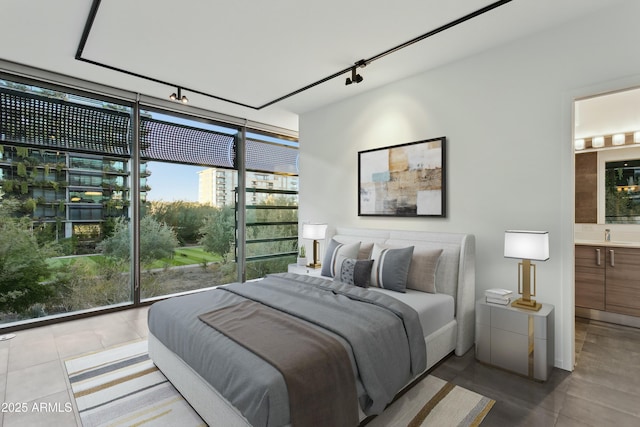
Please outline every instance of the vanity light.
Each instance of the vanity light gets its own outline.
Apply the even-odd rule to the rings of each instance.
[[[599,148],[604,147],[605,143],[604,138],[603,136],[596,136],[598,137],[593,137],[591,142],[593,148]]]
[[[575,151],[576,150],[581,150],[585,149],[585,140],[583,139],[576,139],[574,142]]]
[[[616,146],[624,145],[625,143],[625,135],[621,133],[619,134],[614,134],[612,138],[612,144]]]
[[[634,143],[640,143],[640,131],[635,131],[633,135],[633,139]]]

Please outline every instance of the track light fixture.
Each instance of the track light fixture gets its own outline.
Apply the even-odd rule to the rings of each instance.
[[[371,63],[427,39],[474,19],[510,3],[515,0],[495,0],[490,4],[444,24],[421,35],[368,58],[357,62],[355,67],[351,66],[340,70],[330,75],[261,105],[252,105],[198,90],[192,87],[184,89],[194,93],[239,106],[259,110],[267,107],[338,77],[342,77],[351,70],[352,76],[346,79],[346,85],[363,82],[362,76],[356,73],[356,69]],[[169,82],[165,80],[161,80],[108,64],[95,61],[83,57],[95,21],[102,3],[107,3],[100,0],[92,0],[90,9],[79,44],[76,50],[75,59],[94,65],[171,87],[176,85],[175,82]],[[185,97],[180,97],[180,89],[169,98],[182,102],[189,102]],[[640,143],[640,136],[636,142]]]
[[[349,85],[353,83],[359,83],[363,81],[363,77],[359,74],[358,75],[356,71],[358,67],[362,68],[368,65],[364,59],[355,63],[355,64],[351,69],[351,77],[347,77],[345,83],[345,85]]]
[[[183,103],[186,104],[189,102],[188,98],[181,93],[181,88],[177,86],[177,93],[172,93],[169,97],[170,100],[174,101],[178,101]]]

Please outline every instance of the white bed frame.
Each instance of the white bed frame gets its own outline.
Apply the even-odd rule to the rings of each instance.
[[[399,247],[412,245],[428,248],[443,248],[436,276],[437,292],[450,294],[455,300],[456,318],[425,338],[427,346],[427,371],[452,352],[460,357],[473,346],[475,326],[475,237],[469,234],[363,229],[338,227],[332,237],[341,242],[381,243]],[[211,426],[247,427],[251,426],[238,410],[221,395],[206,381],[179,357],[160,342],[154,335],[149,333],[149,355],[157,366],[206,422]],[[365,416],[361,412],[361,420]]]

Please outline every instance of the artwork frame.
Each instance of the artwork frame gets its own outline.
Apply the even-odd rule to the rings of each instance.
[[[358,216],[428,217],[446,217],[446,136],[367,150],[358,152]]]

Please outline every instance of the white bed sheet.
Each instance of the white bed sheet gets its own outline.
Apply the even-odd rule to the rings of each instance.
[[[367,288],[373,291],[379,292],[397,299],[413,308],[418,314],[423,331],[423,335],[426,337],[453,320],[455,311],[454,300],[450,295],[444,294],[433,294],[410,289],[406,289],[406,293],[402,293],[374,287]]]

